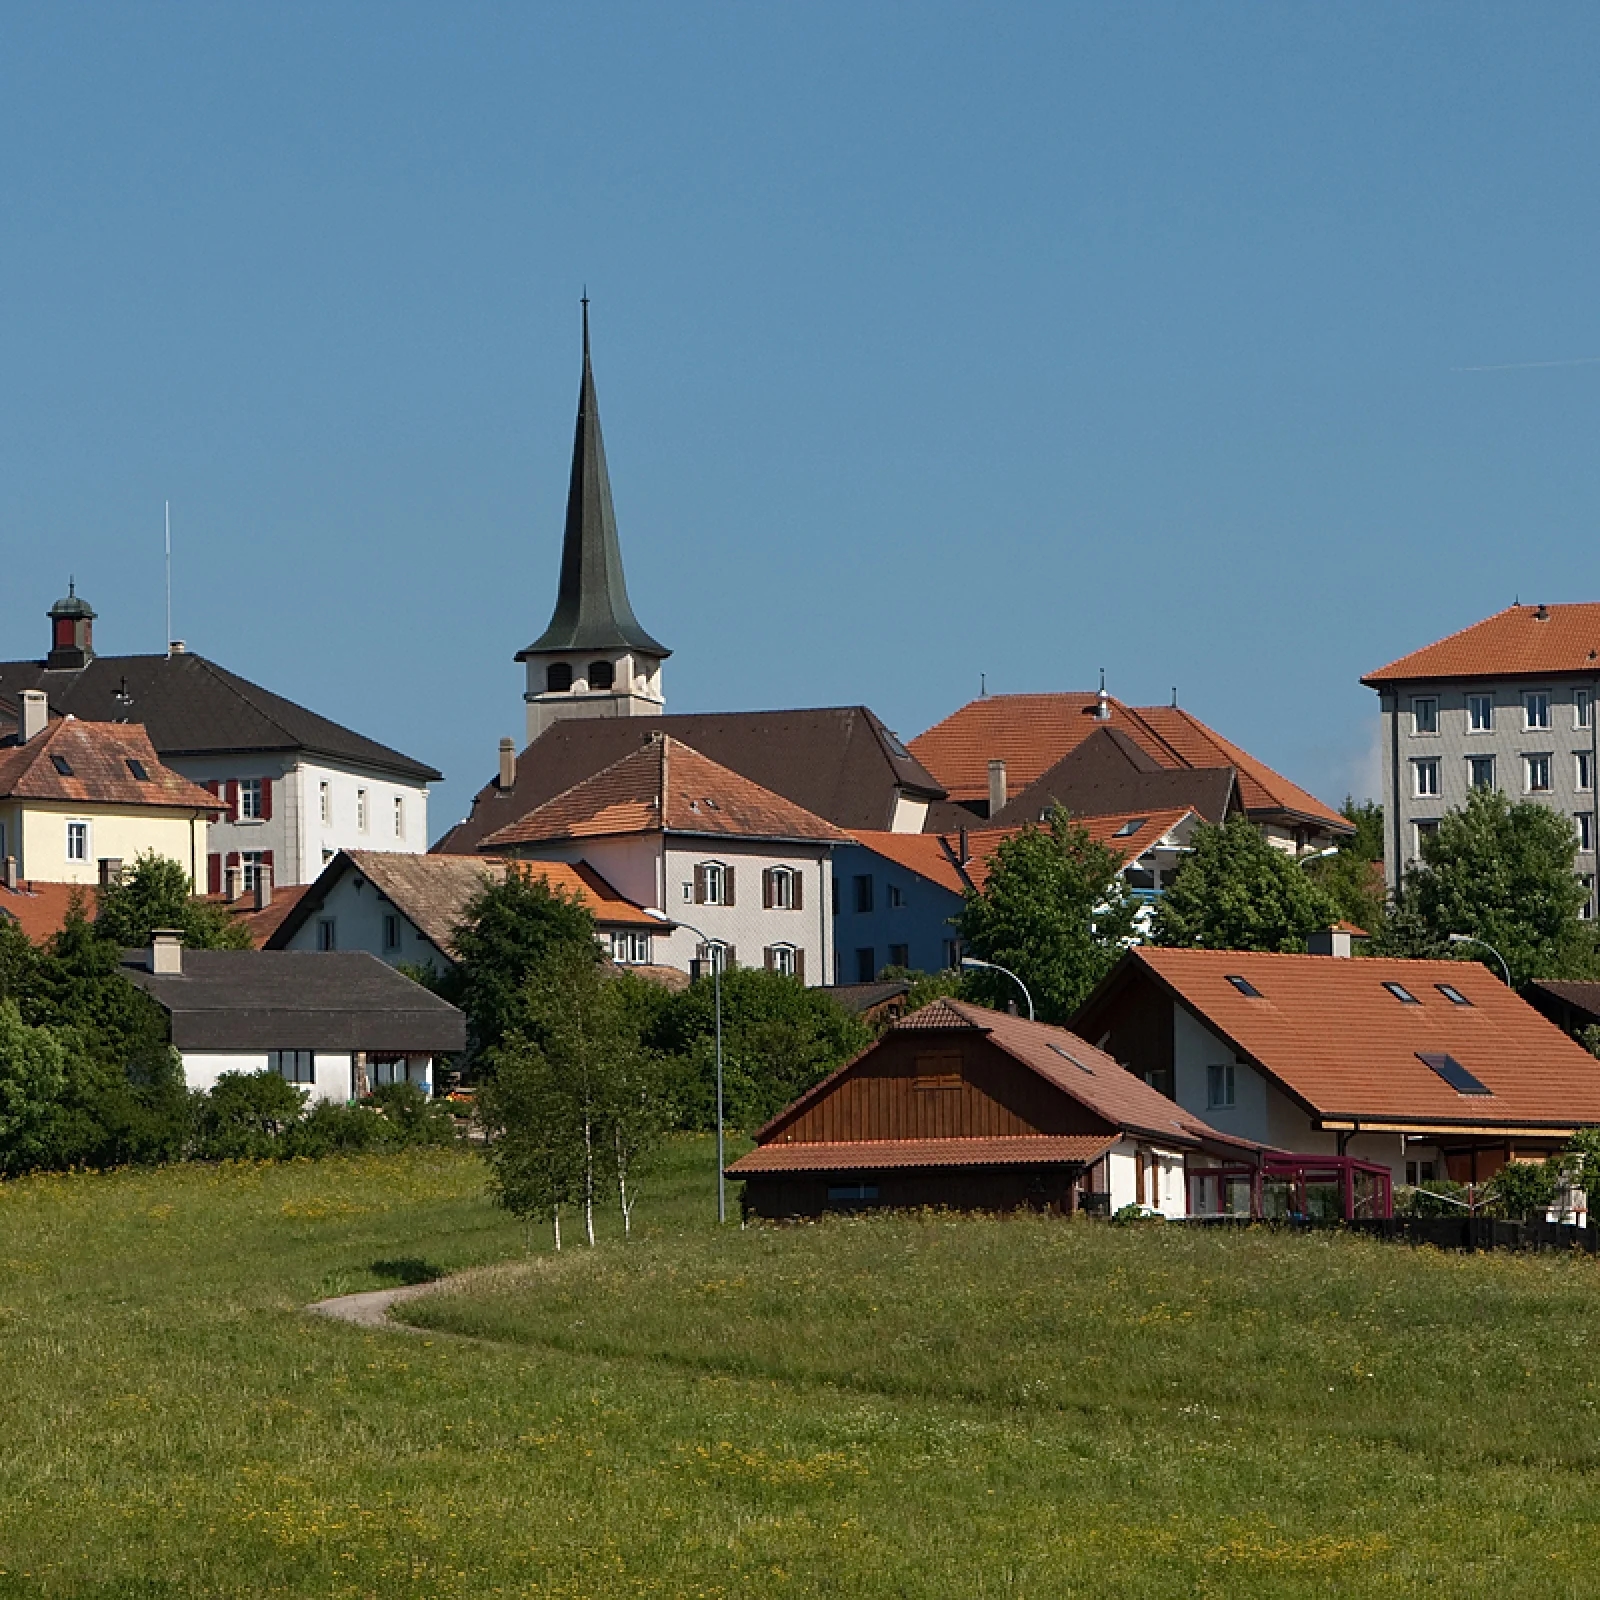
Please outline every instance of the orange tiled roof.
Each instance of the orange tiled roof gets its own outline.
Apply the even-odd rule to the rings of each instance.
[[[479,848],[490,850],[515,844],[653,832],[722,837],[841,842],[849,836],[830,823],[668,736],[660,736],[484,839]]]
[[[1171,769],[1233,767],[1239,773],[1240,797],[1247,811],[1283,811],[1347,831],[1350,824],[1337,812],[1213,731],[1189,712],[1174,707],[1132,708],[1108,696],[1109,721],[1096,718],[1097,694],[1061,693],[988,696],[970,702],[911,742],[910,749],[956,800],[981,800],[988,795],[988,762],[995,758],[1006,760],[1008,793],[1016,797],[1097,729],[1107,726],[1122,731],[1163,766]]]
[[[1546,606],[1515,605],[1366,674],[1361,681],[1369,686],[1420,680],[1600,673],[1600,602]]]
[[[0,885],[0,913],[14,920],[32,943],[41,943],[62,928],[74,896],[82,899],[86,915],[92,918],[96,909],[93,887],[80,885],[43,883],[29,881],[12,890]]]
[[[1352,1120],[1421,1128],[1463,1126],[1571,1128],[1600,1122],[1600,1063],[1476,962],[1327,957],[1142,947],[1130,951],[1125,962],[1147,969],[1192,1010],[1323,1120]],[[1492,1092],[1485,1096],[1460,1094],[1418,1058],[1418,1051],[1451,1055]],[[1246,997],[1227,979],[1240,975],[1258,990],[1261,998]],[[1421,1004],[1407,1005],[1383,987],[1398,982]],[[1472,1003],[1456,1005],[1437,986],[1450,985]]]
[[[212,813],[221,809],[216,797],[161,763],[142,725],[86,722],[68,717],[50,721],[41,733],[23,745],[12,744],[0,750],[0,798],[135,807],[170,808]],[[147,774],[143,780],[136,777],[133,762]]]
[[[254,948],[264,948],[271,935],[291,914],[311,885],[274,885],[270,904],[263,909],[256,909],[253,892],[231,902],[223,895],[206,895],[206,899],[225,911],[249,932]]]

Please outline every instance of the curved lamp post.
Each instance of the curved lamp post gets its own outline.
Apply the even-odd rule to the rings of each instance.
[[[1010,978],[1020,989],[1027,1004],[1029,1021],[1036,1020],[1034,1007],[1031,995],[1022,979],[1014,972],[998,964],[963,955],[960,961],[961,969],[983,969],[997,971]]]
[[[692,924],[670,917],[660,908],[644,907],[645,914],[657,921],[682,927],[700,939],[710,951],[714,980],[715,1014],[715,1101],[717,1184],[717,1218],[719,1225],[726,1222],[724,1162],[724,1073],[721,980],[724,946]]]
[[[1448,942],[1453,945],[1464,944],[1476,944],[1489,951],[1501,965],[1507,987],[1513,988],[1508,965],[1499,951],[1485,940],[1476,936],[1458,933],[1449,933]]]
[[[1296,862],[1303,866],[1313,862],[1339,855],[1339,846],[1333,845],[1318,851],[1295,857]]]

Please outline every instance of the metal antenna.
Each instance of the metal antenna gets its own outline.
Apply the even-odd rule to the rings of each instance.
[[[986,697],[986,673],[980,672],[980,697]]]
[[[165,543],[166,627],[165,645],[166,651],[170,656],[173,635],[172,624],[171,542],[170,535],[170,498],[165,503]]]

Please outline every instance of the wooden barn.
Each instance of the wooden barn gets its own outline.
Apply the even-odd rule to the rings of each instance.
[[[1261,1147],[1222,1135],[1071,1032],[955,1000],[940,1000],[894,1023],[877,1042],[808,1092],[757,1133],[757,1148],[728,1168],[729,1176],[743,1180],[746,1213],[767,1218],[801,1217],[874,1206],[994,1210],[1107,1211],[1137,1204],[1172,1218],[1188,1215],[1191,1179],[1202,1172],[1260,1167]]]

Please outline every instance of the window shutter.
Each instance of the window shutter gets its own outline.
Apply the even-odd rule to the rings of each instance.
[[[723,868],[724,890],[721,904],[731,907],[735,902],[735,880],[734,869],[731,864]]]
[[[275,870],[274,853],[271,849],[260,852],[260,864],[272,874],[275,882],[276,877]]]
[[[775,874],[773,869],[767,868],[762,870],[763,909],[773,909],[775,896],[774,883]]]
[[[705,904],[706,889],[705,868],[701,865],[696,865],[693,870],[693,892],[694,904]]]
[[[225,791],[224,795],[227,808],[227,821],[232,822],[237,822],[239,818],[239,783],[235,780],[228,780],[225,786]]]
[[[775,966],[775,952],[772,946],[764,948],[764,963],[765,969],[769,972],[773,971]]]
[[[226,854],[225,866],[229,868],[235,868],[241,866],[241,854],[237,851],[231,851]]]
[[[799,870],[793,870],[790,875],[791,899],[791,909],[798,911],[803,909],[803,890],[804,872]]]
[[[794,963],[793,972],[797,980],[803,984],[805,980],[805,950],[801,947],[797,947],[794,952]]]
[[[207,859],[207,881],[208,893],[215,895],[222,893],[222,873],[223,869],[222,858],[219,853],[209,853]]]
[[[260,816],[263,821],[270,821],[272,817],[272,800],[273,780],[268,776],[263,776],[260,780],[261,802]]]
[[[723,971],[731,970],[736,964],[736,949],[731,943],[723,947]]]

